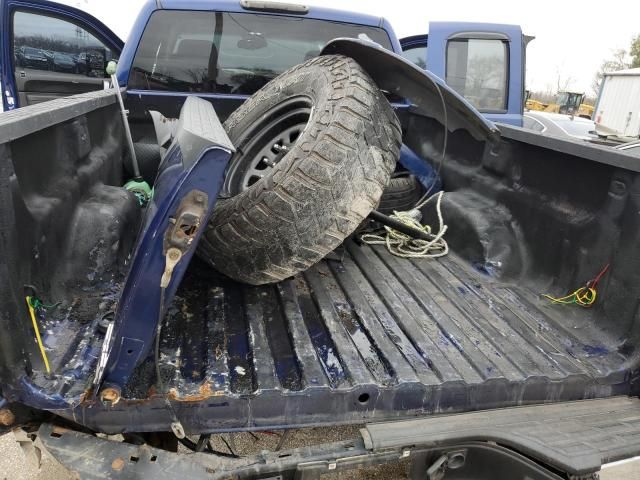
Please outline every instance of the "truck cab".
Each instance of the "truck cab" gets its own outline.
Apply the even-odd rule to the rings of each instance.
[[[432,22],[429,25],[429,34],[418,35],[400,39],[404,56],[418,66],[431,72],[438,76],[464,97],[486,117],[492,121],[522,126],[522,120],[524,100],[525,58],[526,45],[533,38],[523,35],[520,27],[516,25],[478,23]]]
[[[136,141],[154,136],[148,111],[156,110],[169,117],[176,117],[187,95],[195,93],[211,102],[222,120],[265,83],[290,67],[318,53],[326,41],[336,37],[365,37],[396,53],[402,53],[415,64],[434,73],[457,91],[490,120],[521,126],[523,109],[525,50],[529,37],[523,36],[519,26],[480,23],[430,22],[429,35],[418,35],[398,40],[389,22],[382,18],[362,14],[296,5],[283,7],[264,3],[221,0],[184,2],[168,0],[146,2],[133,26],[126,46],[106,25],[77,9],[46,1],[5,0],[1,2],[2,48],[0,59],[3,110],[8,110],[60,97],[105,88],[104,64],[119,57],[118,80],[129,92],[127,103]],[[69,38],[65,45],[56,45],[56,38],[37,37],[38,30],[56,32]],[[289,40],[274,41],[280,35]]]

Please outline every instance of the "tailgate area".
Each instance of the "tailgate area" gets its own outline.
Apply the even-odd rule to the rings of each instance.
[[[350,423],[397,418],[428,413],[457,412],[534,403],[554,402],[628,394],[632,388],[627,356],[617,350],[618,338],[599,327],[596,310],[552,304],[540,297],[540,292],[512,283],[504,283],[452,255],[437,260],[403,259],[390,255],[385,248],[349,243],[303,274],[275,285],[254,287],[228,282],[195,265],[184,281],[163,325],[160,352],[163,379],[175,398],[176,415],[190,417],[202,432]],[[148,397],[156,377],[151,359],[140,366],[123,397],[124,404]],[[217,413],[199,415],[196,406],[216,407]]]
[[[410,479],[502,479],[525,478],[533,480],[550,480],[562,478],[589,479],[596,478],[602,464],[638,455],[640,451],[640,406],[637,398],[617,397],[613,398],[501,409],[366,425],[355,438],[345,441],[300,447],[295,449],[271,452],[264,450],[256,454],[234,459],[201,453],[188,455],[172,453],[145,445],[138,445],[105,439],[47,424],[41,425],[38,435],[45,448],[66,467],[87,479],[134,478],[174,479],[180,476],[193,479],[264,478],[340,478],[345,470],[403,461]],[[398,467],[391,478],[401,478]]]

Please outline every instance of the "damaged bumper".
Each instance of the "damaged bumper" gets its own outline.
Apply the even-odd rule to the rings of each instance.
[[[153,448],[112,441],[46,424],[40,428],[39,435],[45,448],[64,465],[84,479],[127,478],[153,478],[157,480],[183,477],[194,479],[278,478],[315,479],[329,473],[394,462],[407,462],[410,478],[431,480],[447,478],[504,479],[520,478],[539,479],[558,479],[562,474],[581,479],[591,479],[604,463],[640,454],[640,426],[637,422],[640,400],[626,397],[512,408],[366,425],[360,432],[360,436],[351,440],[231,459],[203,453],[179,454]]]

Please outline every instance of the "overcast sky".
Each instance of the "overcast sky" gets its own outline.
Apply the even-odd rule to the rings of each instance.
[[[611,0],[604,2],[569,0],[537,0],[529,2],[514,0],[446,0],[442,1],[400,0],[314,0],[296,2],[362,12],[385,17],[390,21],[399,38],[427,32],[429,21],[466,21],[520,24],[527,35],[532,35],[537,38],[528,46],[527,71],[527,87],[533,90],[554,90],[559,75],[563,80],[570,78],[569,88],[592,94],[591,87],[593,77],[603,59],[610,57],[613,50],[620,48],[628,49],[633,36],[640,33],[640,1]],[[63,0],[62,2],[78,7],[98,17],[125,40],[140,7],[146,0]]]

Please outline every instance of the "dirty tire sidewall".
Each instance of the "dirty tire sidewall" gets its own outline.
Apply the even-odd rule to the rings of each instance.
[[[382,196],[377,210],[388,215],[393,214],[394,211],[407,211],[413,209],[417,204],[425,192],[419,180],[414,175],[406,175],[393,178],[391,178]]]
[[[354,60],[342,56],[321,56],[308,61],[287,71],[267,84],[233,113],[223,125],[241,156],[243,144],[249,142],[244,132],[280,104],[295,96],[306,96],[311,100],[312,112],[308,124],[292,148],[272,170],[248,189],[227,200],[219,200],[198,249],[199,255],[219,271],[236,280],[255,285],[280,281],[312,266],[334,249],[354,230],[378,203],[399,155],[401,136],[399,123],[391,106],[372,80]]]

